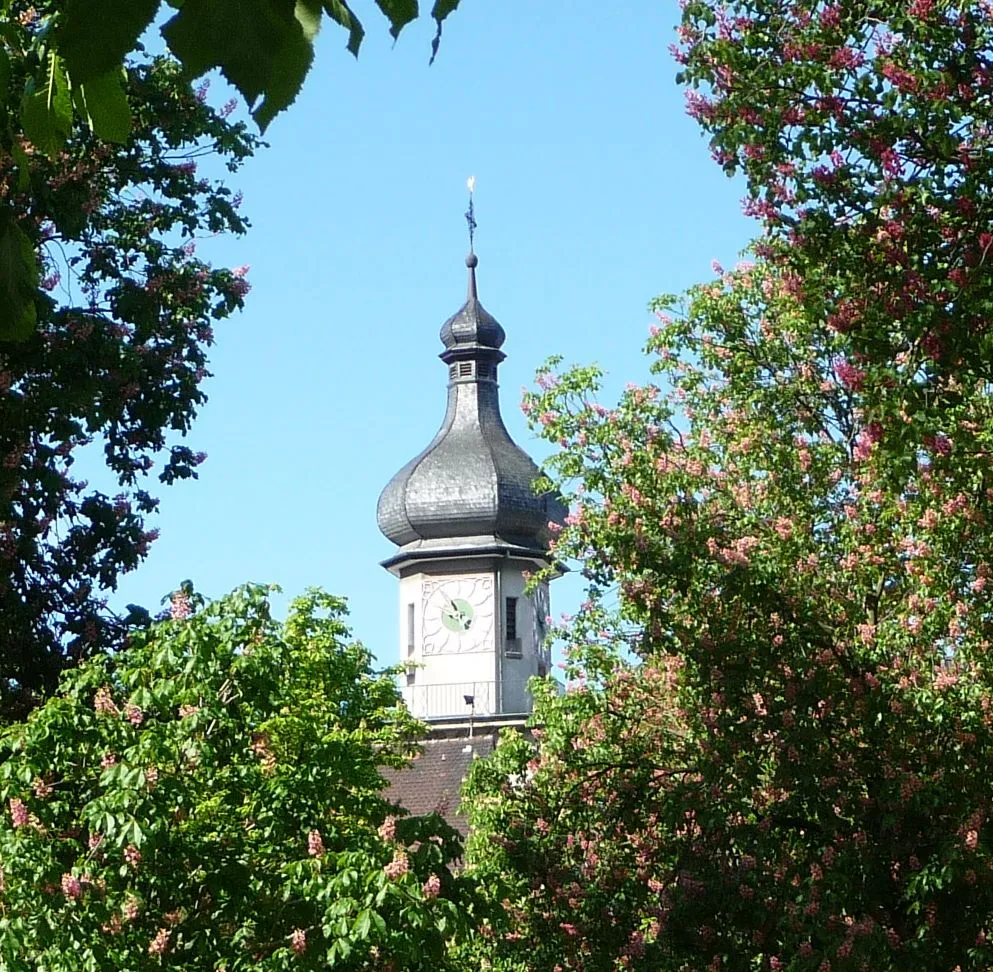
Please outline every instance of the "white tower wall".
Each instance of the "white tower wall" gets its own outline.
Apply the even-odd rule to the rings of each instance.
[[[548,648],[542,645],[547,609],[547,583],[533,595],[526,594],[526,574],[535,570],[534,562],[499,560],[486,567],[452,562],[431,564],[429,572],[413,570],[400,578],[398,595],[399,658],[407,667],[402,693],[413,715],[426,719],[448,719],[461,717],[529,714],[533,703],[527,685],[529,678],[550,672]],[[444,621],[451,621],[452,605],[470,603],[472,616],[465,631],[451,631]]]

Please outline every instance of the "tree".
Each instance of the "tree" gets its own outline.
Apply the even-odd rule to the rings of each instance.
[[[545,373],[525,406],[548,440],[562,445],[550,468],[574,506],[555,553],[579,560],[591,585],[589,600],[564,631],[571,688],[563,697],[543,692],[536,709],[537,745],[511,739],[471,774],[472,870],[505,908],[491,930],[492,957],[507,968],[796,970],[981,969],[993,964],[989,917],[993,912],[993,784],[986,769],[993,747],[993,675],[990,670],[993,490],[989,470],[993,405],[989,384],[966,374],[942,410],[931,410],[926,440],[917,448],[883,431],[866,406],[866,373],[847,357],[847,339],[826,316],[811,314],[792,277],[760,260],[692,290],[685,304],[664,299],[650,348],[669,391],[631,385],[615,409],[596,403],[596,370]]]
[[[690,111],[709,135],[716,161],[748,182],[746,210],[764,222],[752,264],[691,291],[685,305],[665,299],[651,348],[670,391],[632,387],[615,410],[595,403],[595,370],[543,375],[544,391],[525,402],[549,439],[563,447],[554,467],[575,508],[558,550],[579,559],[591,584],[590,600],[565,631],[573,692],[541,698],[537,749],[513,739],[473,773],[474,865],[505,912],[493,930],[493,956],[510,967],[808,969],[986,968],[989,964],[991,790],[984,767],[990,751],[990,400],[989,276],[991,16],[981,2],[823,3],[806,0],[692,0],[684,5],[678,48]]]
[[[126,144],[112,146],[77,126],[64,148],[51,158],[37,151],[16,131],[0,156],[0,183],[9,228],[43,269],[27,296],[38,326],[21,341],[0,343],[0,681],[0,713],[17,715],[41,692],[53,689],[64,663],[97,648],[119,644],[127,624],[107,611],[102,595],[143,559],[156,534],[144,522],[158,504],[144,482],[163,453],[158,479],[165,484],[194,475],[203,456],[181,442],[202,403],[213,326],[240,307],[248,287],[243,271],[212,268],[195,254],[199,237],[246,230],[237,195],[221,182],[197,174],[197,160],[212,154],[234,172],[259,143],[241,123],[232,124],[195,94],[174,62],[152,59],[128,69],[128,89],[136,124]],[[71,476],[73,462],[83,449],[99,450],[120,491],[111,497]],[[28,80],[24,60],[13,62],[1,103],[10,122]],[[5,42],[12,43],[16,27],[6,24]],[[16,26],[27,38],[33,28]]]
[[[134,636],[127,652],[94,658],[66,675],[59,693],[4,735],[0,748],[0,958],[9,970],[152,969],[167,964],[200,969],[435,969],[444,967],[445,944],[462,929],[465,882],[447,869],[460,851],[458,835],[439,818],[404,818],[382,795],[381,767],[404,765],[418,728],[400,702],[391,672],[375,673],[367,650],[348,640],[341,600],[315,591],[295,601],[285,623],[272,620],[265,588],[245,587],[199,611],[187,586],[173,597],[171,617]]]
[[[907,412],[912,423],[896,423],[908,437],[919,436],[931,410],[943,410],[947,378],[991,377],[993,354],[989,324],[993,302],[991,217],[993,213],[993,103],[993,15],[983,0],[849,0],[839,3],[810,0],[694,0],[684,6],[677,58],[682,62],[690,112],[710,136],[714,157],[728,173],[741,172],[749,185],[746,210],[762,220],[766,232],[759,249],[793,280],[809,313],[825,317],[866,371],[867,405],[882,417]],[[929,380],[906,381],[915,373]]]
[[[135,107],[127,84],[129,58],[144,51],[140,38],[155,23],[162,0],[57,0],[31,5],[25,0],[0,0],[0,154],[0,163],[22,165],[23,151],[14,143],[22,132],[36,151],[55,158],[84,125],[101,140],[125,144],[131,132]],[[243,96],[261,130],[294,101],[313,60],[313,43],[325,15],[348,32],[348,50],[357,57],[365,30],[346,0],[168,0],[178,10],[163,25],[160,33],[172,56],[180,61],[187,78],[195,78],[216,67]],[[7,310],[0,318],[0,340],[15,340],[31,332],[35,325],[34,293],[38,266],[14,211],[0,205],[0,306]],[[377,6],[387,19],[394,39],[418,14],[417,0],[377,0]],[[438,50],[443,22],[456,8],[460,0],[435,0],[431,14],[436,24],[431,60]],[[18,75],[19,84],[9,88],[10,75]]]

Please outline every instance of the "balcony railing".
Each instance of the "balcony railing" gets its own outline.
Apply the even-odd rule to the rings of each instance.
[[[528,681],[517,679],[500,681],[474,681],[440,684],[402,686],[401,691],[405,702],[412,715],[424,719],[457,718],[457,717],[530,714],[533,706],[533,697],[528,688]]]

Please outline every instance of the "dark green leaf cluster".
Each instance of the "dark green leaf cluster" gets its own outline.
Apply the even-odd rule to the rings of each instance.
[[[10,280],[16,279],[19,252],[29,250],[44,279],[33,281],[30,302],[37,326],[21,340],[0,343],[0,702],[0,712],[30,701],[36,692],[51,690],[65,661],[120,641],[126,622],[107,613],[102,596],[143,559],[155,535],[144,522],[158,504],[145,483],[155,468],[162,483],[195,476],[202,455],[181,443],[202,403],[213,326],[240,307],[248,287],[240,271],[212,268],[194,253],[199,237],[246,231],[237,196],[221,182],[197,174],[197,161],[208,156],[224,160],[233,172],[259,143],[242,124],[231,124],[197,98],[174,61],[154,60],[130,68],[126,79],[136,124],[125,145],[107,144],[80,126],[55,157],[38,152],[16,128],[18,95],[29,81],[23,62],[16,62],[3,107],[9,124],[0,156],[0,257]],[[72,476],[74,462],[83,450],[102,459],[118,489],[110,496]]]

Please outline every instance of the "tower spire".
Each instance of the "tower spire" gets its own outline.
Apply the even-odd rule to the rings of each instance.
[[[467,222],[470,243],[469,252],[466,258],[466,265],[469,269],[467,299],[469,301],[478,301],[475,269],[478,263],[478,259],[474,251],[474,235],[477,225],[474,214],[474,202],[475,176],[470,176],[467,180],[467,186],[469,194],[468,208],[464,215]]]

